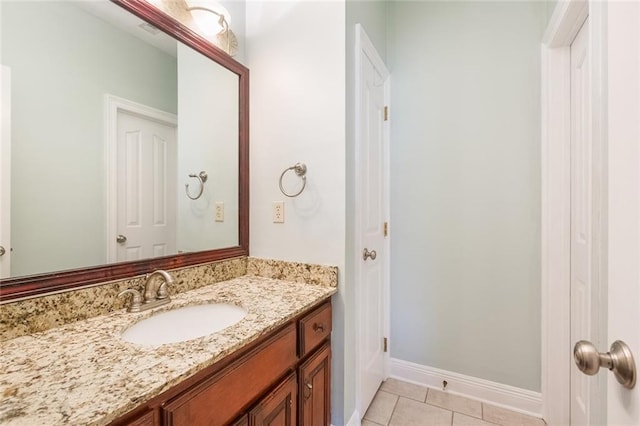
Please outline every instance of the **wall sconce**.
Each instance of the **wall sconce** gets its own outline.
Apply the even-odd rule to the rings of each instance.
[[[230,20],[230,16],[226,8],[214,1],[208,0],[184,0],[187,5],[187,9],[191,14],[195,23],[201,31],[202,35],[208,39],[231,56],[236,55],[238,45],[236,36],[229,27]]]

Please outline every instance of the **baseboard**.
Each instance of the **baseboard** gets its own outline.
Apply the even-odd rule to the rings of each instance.
[[[346,426],[361,426],[361,421],[360,416],[357,410],[355,410],[350,418],[347,423]]]
[[[391,377],[404,381],[436,389],[442,389],[442,381],[447,380],[447,392],[448,392],[537,417],[542,417],[542,398],[541,393],[523,389],[490,381],[456,373],[392,358],[390,362]]]

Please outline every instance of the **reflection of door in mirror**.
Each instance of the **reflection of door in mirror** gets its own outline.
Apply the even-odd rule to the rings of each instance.
[[[10,258],[11,252],[10,229],[10,194],[11,146],[11,93],[10,68],[0,64],[0,115],[1,119],[0,142],[0,278],[5,278],[10,276]]]
[[[106,249],[108,263],[170,255],[176,253],[176,216],[177,122],[177,115],[110,94],[104,96],[107,187],[106,210]]]
[[[104,264],[106,260],[106,207],[104,125],[104,94],[111,93],[166,111],[177,112],[175,45],[173,56],[89,13],[80,7],[80,2],[2,2],[2,62],[12,68],[12,108],[11,233],[12,239],[11,276],[20,276]]]
[[[240,76],[192,48],[180,44],[163,32],[109,1],[52,1],[43,2],[3,2],[0,28],[2,39],[1,64],[11,67],[12,81],[11,231],[12,243],[10,278],[94,266],[126,260],[143,259],[238,246],[240,223],[239,202]],[[175,214],[171,244],[156,243],[150,252],[133,254],[132,246],[119,246],[114,239],[122,233],[133,246],[133,231],[120,229],[111,218],[116,216],[111,206],[116,204],[116,184],[108,174],[110,150],[105,145],[105,98],[107,94],[177,115],[174,171],[166,189],[174,201],[171,207]],[[189,200],[184,191],[189,175],[205,170],[210,177],[199,200]],[[216,205],[224,207],[224,219],[216,221],[214,211]],[[153,212],[157,205],[140,204],[141,212]],[[129,249],[129,254],[118,257],[117,247]],[[11,211],[3,203],[0,218]],[[141,189],[138,195],[149,195],[153,190]],[[139,160],[149,159],[146,153]]]
[[[117,261],[136,260],[173,254],[176,252],[176,169],[177,157],[175,116],[171,123],[156,121],[152,115],[131,114],[120,109],[116,117],[117,122],[116,189],[116,232],[123,237],[119,241],[115,235],[109,236],[110,245],[115,248]]]

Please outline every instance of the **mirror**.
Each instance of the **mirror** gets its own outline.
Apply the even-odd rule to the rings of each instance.
[[[3,84],[9,76],[10,103],[3,85],[3,112],[10,111],[11,134],[8,139],[3,129],[2,150],[11,142],[11,180],[0,179],[2,198],[0,222],[10,217],[9,232],[0,231],[0,245],[11,248],[0,259],[0,296],[3,300],[47,292],[144,273],[157,268],[168,269],[248,254],[248,70],[186,27],[144,1],[133,0],[101,1],[2,2],[2,46]]]

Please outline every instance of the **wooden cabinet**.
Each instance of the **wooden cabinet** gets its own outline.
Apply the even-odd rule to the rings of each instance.
[[[242,426],[329,425],[330,413],[330,365],[331,305],[329,300],[315,308],[308,310],[281,327],[172,388],[112,423],[114,425],[145,426],[210,426],[227,425]]]
[[[217,424],[227,424],[232,420],[251,403],[255,396],[263,393],[297,361],[295,349],[296,343],[295,329],[294,325],[290,324],[254,351],[247,354],[223,370],[163,405],[163,424],[168,426],[177,425],[202,426]]]
[[[325,343],[316,353],[300,365],[299,370],[299,412],[298,425],[303,426],[326,426],[330,424],[330,374],[331,352],[329,343]]]
[[[129,419],[125,424],[128,426],[153,426],[157,424],[155,420],[155,414],[153,410],[149,410],[133,418]]]
[[[248,416],[249,422],[249,426],[296,426],[297,404],[297,384],[296,375],[292,374],[256,405],[250,412]]]
[[[244,414],[246,415],[241,416],[240,419],[236,420],[232,425],[233,426],[248,426],[249,424],[248,419],[248,415]]]

